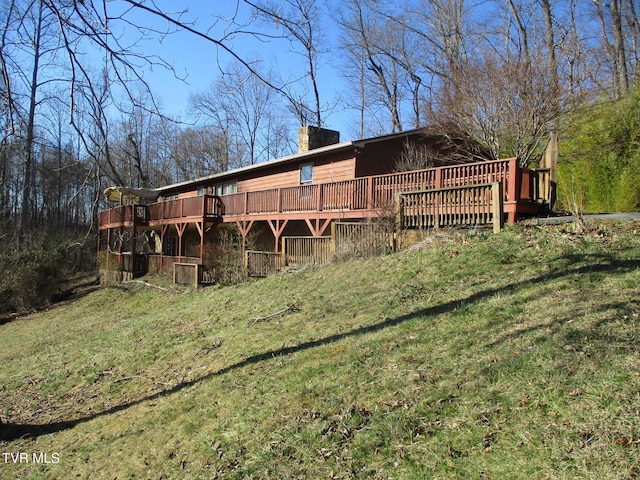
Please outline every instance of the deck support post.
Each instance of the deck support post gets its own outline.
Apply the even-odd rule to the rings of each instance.
[[[241,220],[236,220],[236,224],[242,238],[241,247],[241,258],[245,259],[245,268],[246,266],[246,239],[248,234],[254,223],[254,220],[250,220],[248,221],[244,220],[240,221]]]
[[[165,241],[165,237],[169,228],[169,225],[164,224],[166,225],[162,225],[161,229],[160,240],[161,247],[160,252],[160,271],[163,273],[169,273],[164,271],[164,261]]]
[[[106,255],[106,268],[108,272],[110,264],[110,263],[111,243],[111,233],[112,229],[108,227],[107,232]]]
[[[188,224],[186,223],[178,223],[176,224],[176,228],[178,235],[178,257],[182,257],[183,255],[183,235],[185,231]]]
[[[122,271],[123,267],[124,267],[123,260],[122,251],[123,253],[124,233],[124,228],[122,224],[122,222],[119,228],[119,239],[118,244],[119,242],[118,253],[118,270]]]
[[[135,205],[133,208],[134,215],[133,216],[132,236],[131,245],[132,243],[131,251],[132,249],[131,256],[131,279],[134,276],[136,268],[136,260],[137,238],[137,233],[135,217]]]
[[[204,229],[205,223],[204,218],[202,221],[196,222],[195,221],[195,225],[197,229],[200,236],[200,249],[199,261],[201,265],[203,263],[204,245],[204,236],[205,234]]]
[[[519,201],[522,177],[522,169],[519,167],[517,158],[509,159],[509,165],[507,183],[507,198],[508,202],[514,204],[513,209],[509,209],[508,218],[508,225],[515,225],[517,218],[517,212],[516,214],[517,206]]]
[[[502,182],[497,182],[492,184],[492,202],[493,224],[493,232],[498,234],[504,225],[504,215],[503,186]]]
[[[270,219],[267,220],[275,239],[275,245],[274,252],[278,253],[280,245],[280,238],[285,228],[288,223],[288,220],[279,220],[277,219],[273,221]]]

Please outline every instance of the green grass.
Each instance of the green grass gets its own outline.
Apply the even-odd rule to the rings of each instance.
[[[2,452],[59,455],[59,463],[41,465],[0,461],[0,478],[225,478],[360,478],[383,479],[467,478],[635,478],[640,476],[640,330],[640,224],[592,225],[589,234],[577,235],[562,227],[517,227],[495,235],[436,236],[422,247],[388,256],[305,269],[234,287],[165,292],[138,284],[98,289],[65,304],[0,326],[3,344],[0,356]]]

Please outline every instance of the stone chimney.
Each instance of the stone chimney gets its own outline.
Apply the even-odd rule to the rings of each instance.
[[[303,153],[315,149],[330,145],[336,144],[340,142],[340,133],[337,131],[310,126],[304,126],[299,129],[298,136],[298,152]]]

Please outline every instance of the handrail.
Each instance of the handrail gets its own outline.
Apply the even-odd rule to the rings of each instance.
[[[504,216],[502,182],[470,185],[425,190],[421,191],[398,193],[396,199],[396,220],[400,228],[438,228],[442,226],[493,224],[494,232],[499,232],[503,224]]]
[[[157,202],[147,206],[147,221],[209,216],[230,217],[257,214],[270,214],[330,211],[358,211],[391,208],[394,203],[396,194],[405,192],[501,182],[503,186],[503,201],[513,203],[522,200],[537,201],[540,193],[528,187],[527,179],[523,182],[523,174],[532,175],[531,171],[521,168],[515,159],[496,160],[437,167],[420,170],[363,177],[336,182],[276,188],[218,196],[204,195]],[[111,214],[103,215],[108,212],[101,212],[100,224],[113,223]]]

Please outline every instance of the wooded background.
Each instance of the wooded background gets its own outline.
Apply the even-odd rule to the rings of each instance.
[[[488,157],[517,156],[524,166],[536,160],[552,131],[560,134],[560,207],[599,211],[640,208],[640,94],[638,90],[640,26],[637,0],[403,0],[393,1],[371,0],[236,0],[235,14],[217,12],[212,2],[209,25],[190,19],[187,3],[141,1],[8,0],[0,6],[0,245],[6,269],[16,268],[11,256],[30,249],[94,247],[96,212],[103,207],[101,192],[107,185],[154,187],[272,159],[295,151],[295,132],[300,125],[322,126],[337,108],[351,119],[352,131],[343,134],[361,138],[425,126],[454,137],[469,137],[483,145]],[[172,58],[145,55],[145,43],[179,33],[207,42],[219,53],[211,73],[211,88],[191,93],[190,106],[194,121],[187,125],[163,112],[141,71],[150,67],[172,71]],[[264,42],[281,42],[283,48],[296,53],[302,74],[292,80],[270,58],[248,57],[234,49],[233,38],[254,39],[257,52]],[[339,98],[322,98],[318,74],[328,65],[340,72],[346,88]]]

